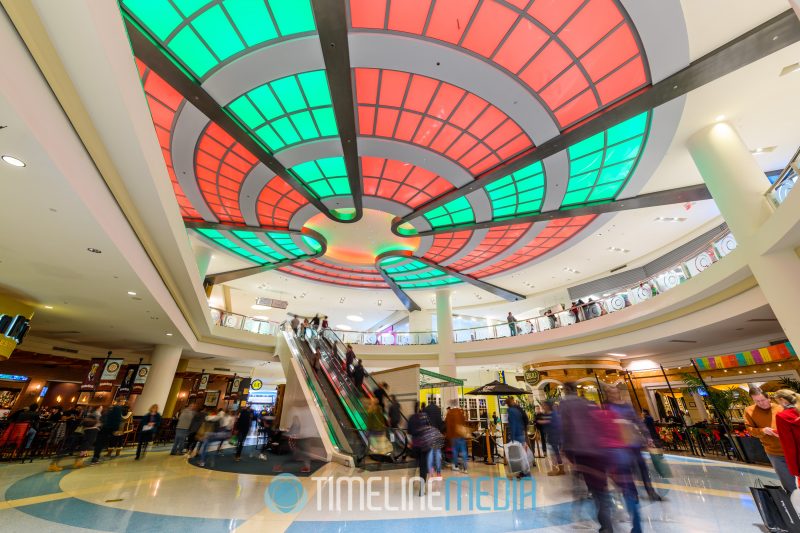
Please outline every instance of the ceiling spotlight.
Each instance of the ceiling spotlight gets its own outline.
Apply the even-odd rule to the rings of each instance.
[[[752,150],[751,151],[752,154],[756,155],[774,152],[777,147],[775,146],[767,146],[765,147],[759,147]]]
[[[137,294],[136,292],[132,291],[128,291],[127,294],[131,296],[136,296]]]
[[[19,167],[25,167],[26,165],[24,162],[17,158],[9,155],[2,155],[0,158],[6,163],[12,166]]]
[[[382,300],[378,300],[377,304],[378,306],[382,306]]]
[[[344,303],[345,299],[343,296],[341,299],[340,297],[339,303],[342,304]]]
[[[173,336],[173,333],[166,333],[166,336]]]
[[[89,252],[97,254],[101,254],[102,252],[101,250],[94,248],[90,248],[92,247],[86,249],[89,251]]]
[[[47,309],[53,309],[53,306],[49,305],[44,305],[44,308]]]
[[[726,118],[726,116],[721,114],[715,117],[715,121],[718,122],[724,121]]]
[[[687,220],[686,218],[680,217],[657,217],[656,216],[655,221],[672,222],[683,222]]]
[[[361,316],[355,315],[349,315],[345,317],[347,318],[346,319],[353,322],[361,322],[364,320]]]

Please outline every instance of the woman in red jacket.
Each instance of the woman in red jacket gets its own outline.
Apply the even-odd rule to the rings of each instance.
[[[790,473],[797,479],[800,475],[800,468],[798,464],[800,461],[800,412],[797,407],[797,403],[800,398],[797,393],[787,389],[781,389],[774,394],[775,402],[784,407],[784,410],[776,415],[776,429],[784,452],[787,465]]]

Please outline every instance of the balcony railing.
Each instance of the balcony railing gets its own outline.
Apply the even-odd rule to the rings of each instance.
[[[800,174],[800,148],[798,148],[793,157],[772,185],[765,194],[766,197],[771,203],[776,208],[785,201],[788,195],[795,185]]]
[[[689,279],[695,277],[735,249],[737,244],[732,234],[726,229],[678,261],[671,267],[634,285],[601,295],[588,295],[569,307],[511,323],[502,323],[453,330],[453,342],[461,343],[531,334],[564,327],[616,312],[649,300],[680,285]],[[359,332],[334,330],[346,344],[374,345],[425,345],[438,343],[438,333],[434,331],[412,332],[386,331],[375,331]],[[217,325],[268,335],[275,335],[279,330],[279,323],[259,319],[210,307],[212,317]]]

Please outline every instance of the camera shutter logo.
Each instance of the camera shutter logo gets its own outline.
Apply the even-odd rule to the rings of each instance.
[[[304,508],[308,501],[308,494],[297,477],[288,473],[284,473],[277,476],[271,481],[264,494],[264,503],[271,512],[284,514],[294,512],[298,512]]]

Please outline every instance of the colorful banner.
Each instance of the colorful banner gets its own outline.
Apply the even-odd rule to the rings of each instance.
[[[97,389],[99,391],[108,391],[112,390],[114,381],[116,381],[122,367],[124,360],[119,358],[110,358],[105,361],[105,365],[103,369]]]
[[[131,394],[141,394],[150,372],[151,364],[143,364],[139,365],[135,374],[133,385],[131,392]]]
[[[127,393],[131,391],[138,366],[134,364],[132,365],[127,365],[123,368],[122,372],[123,378],[117,393]]]
[[[731,354],[709,357],[704,357],[696,358],[695,362],[700,370],[708,370],[734,368],[766,363],[783,361],[796,357],[795,351],[790,342],[774,345],[754,350]]]
[[[95,391],[100,375],[104,360],[103,358],[99,358],[95,359],[92,359],[90,369],[80,388],[81,392],[91,392]]]

